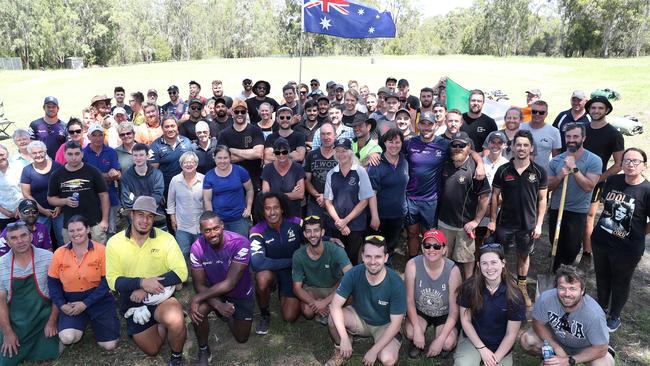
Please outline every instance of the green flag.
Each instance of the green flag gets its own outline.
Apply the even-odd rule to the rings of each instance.
[[[469,97],[469,90],[464,88],[452,80],[447,77],[446,86],[446,102],[447,110],[453,109],[457,109],[464,113],[469,111],[469,107],[468,103]]]

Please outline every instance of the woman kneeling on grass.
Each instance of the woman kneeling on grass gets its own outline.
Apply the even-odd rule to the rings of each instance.
[[[463,366],[478,366],[482,361],[485,366],[507,365],[513,365],[512,349],[522,322],[526,320],[524,303],[522,294],[510,278],[507,272],[504,252],[502,246],[496,243],[482,245],[479,249],[479,270],[462,284],[459,295],[458,301],[463,334],[460,338],[454,358],[454,365]]]

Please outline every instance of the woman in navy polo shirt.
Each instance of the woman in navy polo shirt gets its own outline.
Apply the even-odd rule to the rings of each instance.
[[[508,365],[513,365],[512,349],[522,322],[526,320],[523,297],[520,291],[511,279],[507,272],[504,252],[500,244],[493,243],[484,245],[479,248],[479,271],[475,271],[474,275],[465,281],[461,286],[458,299],[463,334],[460,338],[454,357],[454,364],[463,366],[474,365],[478,366],[482,361],[485,366]]]

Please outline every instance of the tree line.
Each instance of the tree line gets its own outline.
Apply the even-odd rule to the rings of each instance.
[[[127,64],[141,62],[199,59],[209,57],[235,58],[280,55],[369,55],[378,54],[401,55],[413,54],[426,55],[461,54],[508,56],[515,55],[581,57],[636,57],[646,55],[650,52],[650,0],[474,0],[472,7],[454,10],[443,16],[424,18],[412,0],[371,0],[364,3],[389,9],[395,18],[398,34],[395,39],[371,39],[351,40],[313,34],[301,34],[300,0],[182,0],[0,0],[0,57],[20,57],[26,68],[62,68],[66,57],[83,57],[87,65]]]

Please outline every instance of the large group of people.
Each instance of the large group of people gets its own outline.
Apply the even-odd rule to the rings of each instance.
[[[621,327],[621,313],[629,296],[631,280],[644,251],[650,213],[650,184],[645,178],[647,153],[635,147],[625,149],[622,135],[606,122],[613,105],[604,97],[587,98],[582,90],[571,93],[571,107],[547,125],[548,106],[536,88],[527,92],[527,107],[507,109],[502,129],[483,110],[486,95],[478,89],[470,92],[467,112],[446,108],[444,77],[435,87],[423,87],[419,97],[410,94],[408,80],[389,77],[377,93],[351,79],[346,87],[331,80],[322,91],[316,78],[306,84],[291,82],[282,87],[282,100],[273,100],[269,81],[244,79],[237,97],[226,96],[221,80],[212,81],[212,97],[202,97],[200,83],[190,80],[187,100],[176,85],[168,87],[169,102],[161,103],[156,90],[127,94],[123,87],[114,88],[114,97],[94,96],[79,118],[61,121],[57,97],[45,97],[42,117],[12,135],[18,151],[0,147],[0,366],[56,358],[66,347],[79,341],[90,324],[97,344],[108,351],[118,347],[122,317],[131,340],[147,355],[157,355],[165,342],[170,346],[170,365],[181,365],[188,333],[185,318],[190,318],[197,341],[197,364],[208,365],[214,357],[209,345],[210,312],[223,319],[236,342],[245,343],[253,331],[262,336],[272,331],[271,296],[278,289],[280,321],[293,322],[302,316],[327,326],[335,350],[326,365],[341,365],[353,355],[353,337],[372,337],[373,344],[363,355],[363,364],[397,365],[402,344],[407,342],[408,358],[453,356],[455,365],[512,365],[514,344],[540,356],[542,347],[551,346],[555,354],[543,361],[545,365],[614,365],[608,334]],[[554,264],[556,288],[546,291],[533,303],[527,287],[532,254],[546,256],[539,244],[546,216],[550,238],[559,230]],[[574,264],[593,258],[597,299],[586,294],[586,275]],[[173,295],[190,280],[194,293],[186,307]],[[516,252],[512,276],[505,261],[508,251]],[[396,267],[398,252],[406,255],[403,277]],[[532,326],[525,331],[526,311],[532,311]],[[407,242],[399,249],[403,231]],[[596,220],[600,202],[604,210]]]

